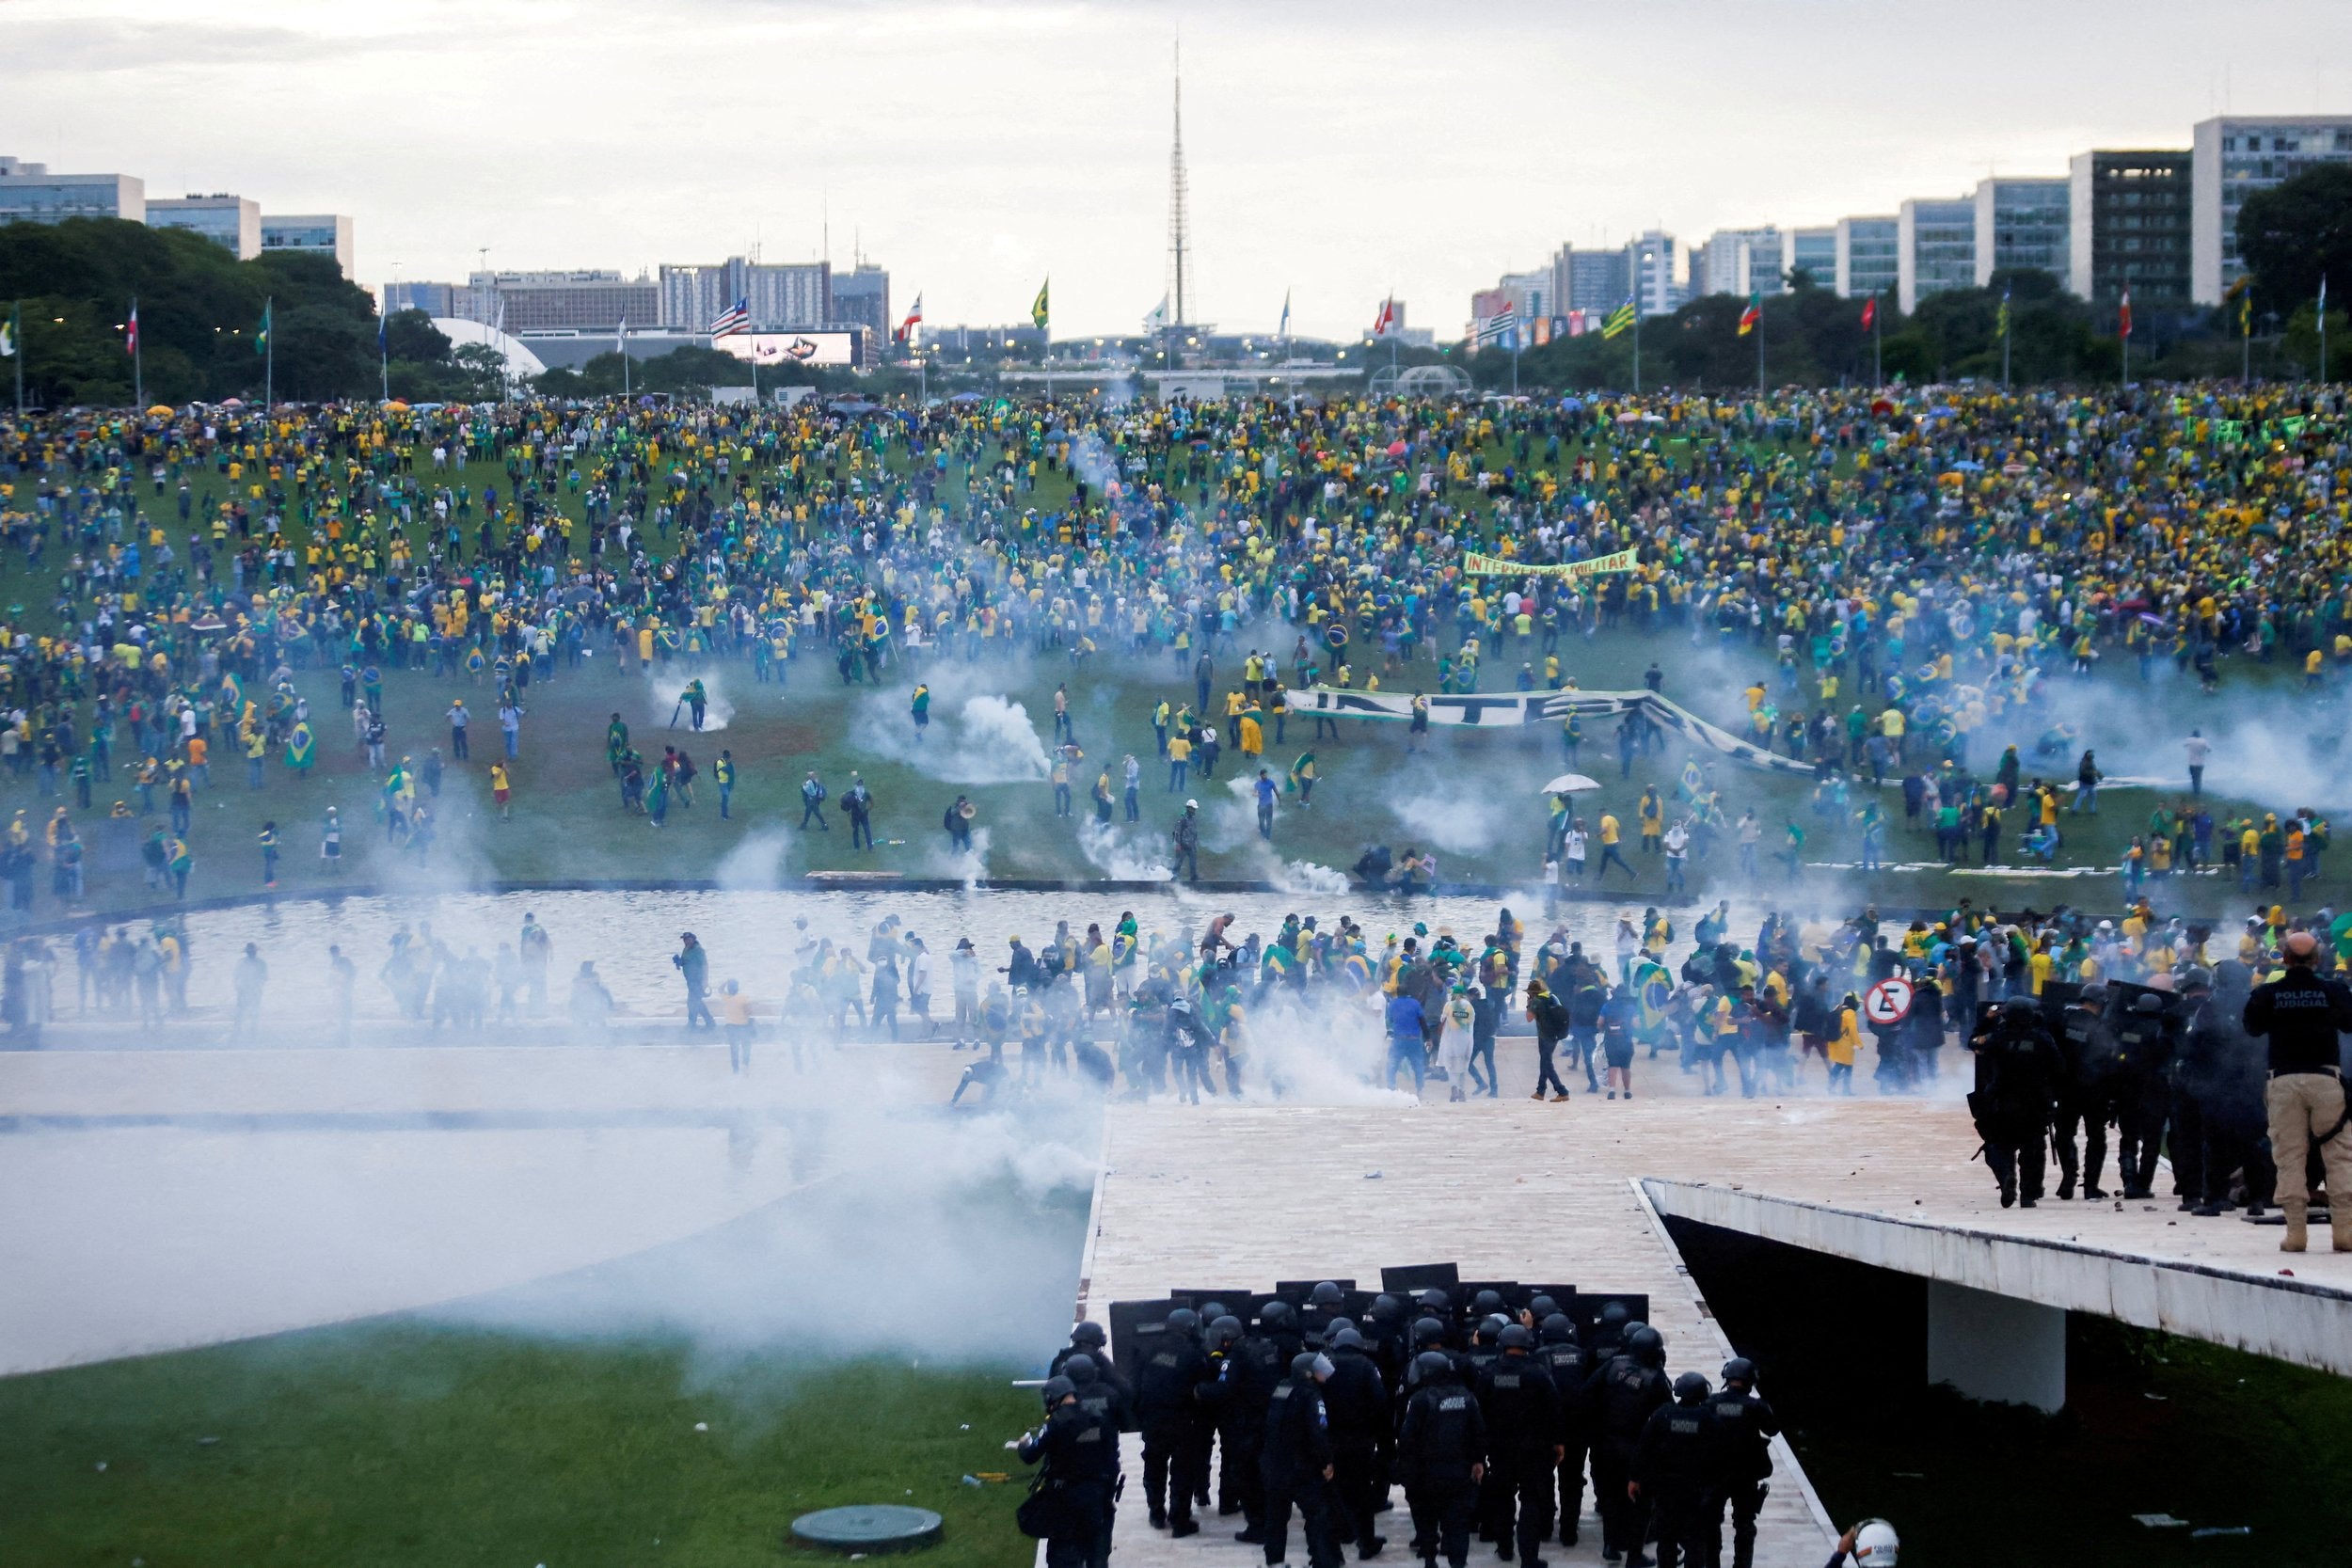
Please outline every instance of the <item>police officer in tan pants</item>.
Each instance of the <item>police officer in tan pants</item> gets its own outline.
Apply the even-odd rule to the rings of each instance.
[[[2249,1033],[2268,1041],[2269,1071],[2265,1099],[2273,1159],[2279,1172],[2279,1197],[2287,1226],[2280,1250],[2301,1253],[2307,1245],[2307,1160],[2310,1142],[2319,1139],[2329,1199],[2334,1250],[2352,1253],[2352,1131],[2347,1131],[2345,1092],[2341,1076],[2338,1034],[2352,1029],[2352,988],[2316,974],[2317,942],[2312,933],[2297,931],[2286,937],[2280,947],[2286,970],[2280,978],[2254,989],[2246,1005],[2243,1021]]]

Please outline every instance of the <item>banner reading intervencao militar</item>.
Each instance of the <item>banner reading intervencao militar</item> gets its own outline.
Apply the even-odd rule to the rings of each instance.
[[[1522,577],[1537,576],[1574,578],[1589,576],[1632,571],[1637,567],[1637,550],[1629,548],[1609,554],[1568,563],[1534,563],[1473,553],[1465,555],[1463,570],[1466,575],[1483,575]]]

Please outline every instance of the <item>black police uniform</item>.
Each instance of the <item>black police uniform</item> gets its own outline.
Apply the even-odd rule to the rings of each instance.
[[[1669,1384],[1661,1370],[1646,1365],[1629,1354],[1614,1356],[1596,1370],[1585,1392],[1594,1418],[1592,1474],[1602,1528],[1604,1552],[1638,1552],[1643,1538],[1646,1508],[1629,1497],[1627,1491],[1635,1447],[1652,1412],[1671,1402]]]
[[[2021,1196],[2030,1205],[2042,1196],[2053,1101],[2061,1069],[2058,1049],[2039,1013],[2029,1013],[2013,1003],[2006,1006],[1989,1032],[1971,1040],[1976,1055],[1976,1086],[1967,1102],[2005,1205]]]
[[[1711,1568],[1706,1526],[1710,1438],[1709,1416],[1704,1400],[1662,1405],[1648,1415],[1632,1456],[1629,1476],[1642,1489],[1641,1502],[1656,1521],[1658,1568],[1677,1568],[1687,1560],[1692,1568]],[[1629,1568],[1638,1568],[1643,1560],[1638,1542],[1629,1553]]]
[[[1593,1368],[1589,1354],[1573,1339],[1543,1343],[1535,1354],[1550,1375],[1558,1395],[1559,1423],[1557,1440],[1564,1452],[1557,1466],[1559,1541],[1565,1546],[1578,1544],[1584,1492],[1586,1460],[1591,1445],[1590,1422],[1582,1392]]]
[[[1165,1328],[1144,1339],[1139,1363],[1135,1371],[1136,1421],[1143,1437],[1144,1484],[1150,1521],[1155,1527],[1190,1524],[1196,1482],[1206,1479],[1192,1472],[1196,1460],[1205,1460],[1207,1423],[1198,1399],[1198,1387],[1208,1376],[1206,1353],[1188,1332]]]
[[[1523,1351],[1505,1351],[1482,1375],[1476,1390],[1488,1433],[1487,1494],[1495,1502],[1496,1543],[1504,1560],[1509,1561],[1514,1544],[1529,1568],[1535,1568],[1553,1525],[1552,1487],[1558,1454],[1559,1395],[1545,1366]]]
[[[2106,1129],[2114,1117],[2114,1090],[2119,1064],[2114,1037],[2100,1012],[2085,1005],[2066,1007],[2060,1021],[2058,1045],[2062,1069],[2058,1088],[2054,1142],[2060,1171],[2058,1197],[2073,1198],[2079,1180],[2084,1197],[2105,1197],[2100,1183],[2107,1151]],[[2079,1165],[2074,1138],[2079,1128],[2083,1142]]]
[[[1342,1559],[1334,1536],[1326,1471],[1335,1459],[1327,1414],[1313,1376],[1295,1373],[1278,1386],[1270,1402],[1262,1469],[1265,1492],[1264,1559],[1269,1565],[1285,1561],[1290,1514],[1295,1504],[1301,1515],[1310,1568],[1339,1568]]]
[[[1384,1485],[1379,1457],[1391,1424],[1391,1405],[1387,1389],[1375,1362],[1360,1347],[1338,1346],[1328,1352],[1334,1369],[1320,1389],[1328,1422],[1333,1451],[1334,1538],[1340,1544],[1357,1544],[1360,1555],[1369,1556],[1381,1544],[1374,1521]]]
[[[1025,1463],[1042,1463],[1040,1494],[1049,1499],[1046,1542],[1047,1568],[1105,1568],[1110,1553],[1115,1497],[1120,1471],[1117,1425],[1105,1415],[1090,1412],[1075,1402],[1066,1402],[1051,1412],[1042,1427],[1020,1441],[1015,1450]]]
[[[2145,992],[2112,1025],[2119,1049],[2119,1073],[2116,1085],[2119,1176],[2124,1199],[2142,1199],[2153,1196],[2153,1184],[2169,1115],[2171,1064],[2176,1043],[2176,1022],[2154,992]]]
[[[2248,994],[2240,984],[2216,990],[2194,1015],[2184,1040],[2178,1076],[2183,1140],[2196,1139],[2195,1181],[2188,1190],[2198,1212],[2216,1215],[2232,1205],[2232,1175],[2244,1172],[2243,1200],[2257,1211],[2272,1198],[2277,1173],[2264,1148],[2265,1065],[2262,1044],[2245,1033],[2240,1021]]]
[[[1709,1429],[1708,1502],[1705,1512],[1706,1568],[1709,1568],[1719,1559],[1723,1513],[1727,1504],[1732,1517],[1733,1568],[1753,1568],[1757,1519],[1772,1468],[1769,1443],[1780,1429],[1772,1405],[1753,1391],[1727,1387],[1714,1395],[1706,1406]]]
[[[1473,1467],[1483,1463],[1488,1441],[1482,1411],[1473,1393],[1450,1372],[1422,1380],[1406,1404],[1397,1440],[1397,1465],[1414,1526],[1413,1548],[1424,1564],[1434,1564],[1441,1549],[1451,1568],[1465,1568],[1476,1496]]]

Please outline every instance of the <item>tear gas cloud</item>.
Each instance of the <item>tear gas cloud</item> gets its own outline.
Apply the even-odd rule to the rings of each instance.
[[[671,672],[659,665],[644,668],[642,676],[645,689],[644,710],[650,722],[658,727],[687,733],[691,731],[691,715],[682,697],[691,680],[700,678],[707,699],[701,733],[725,730],[736,709],[725,690],[734,678],[718,666]]]
[[[998,679],[967,667],[943,665],[931,684],[930,724],[919,739],[911,717],[910,702],[914,682],[910,679],[874,693],[861,703],[852,722],[852,736],[859,748],[910,767],[929,777],[961,785],[1030,782],[1045,778],[1051,769],[1048,752],[1024,704],[1004,698],[995,688]]]

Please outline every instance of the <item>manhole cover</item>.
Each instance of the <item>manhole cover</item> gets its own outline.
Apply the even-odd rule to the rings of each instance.
[[[899,1505],[855,1505],[824,1510],[803,1515],[791,1522],[791,1534],[803,1544],[829,1550],[877,1554],[918,1549],[938,1541],[942,1528],[941,1515],[926,1510]]]

